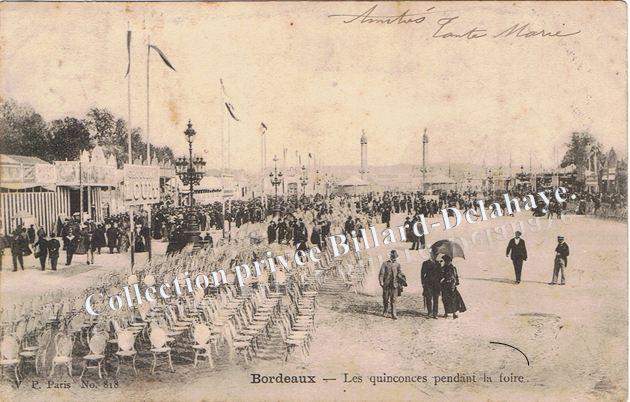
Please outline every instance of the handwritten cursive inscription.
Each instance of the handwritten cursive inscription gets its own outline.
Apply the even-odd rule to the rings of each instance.
[[[375,5],[360,14],[336,14],[330,15],[327,17],[341,17],[348,18],[342,21],[342,22],[347,24],[357,22],[361,24],[369,24],[373,23],[382,24],[419,24],[425,21],[426,17],[421,14],[409,14],[409,10],[406,10],[399,15],[391,16],[376,16],[372,14],[377,7],[377,5]],[[432,10],[431,8],[426,11]]]
[[[469,30],[465,30],[458,33],[451,32],[447,26],[460,17],[449,17],[445,18],[442,18],[437,21],[438,29],[434,32],[433,37],[436,38],[457,38],[474,39],[481,38],[487,36],[487,30],[481,28],[475,27]]]
[[[436,10],[432,7],[420,13],[412,13],[408,10],[396,15],[376,15],[377,5],[373,5],[362,13],[354,14],[332,14],[327,16],[331,18],[342,18],[343,24],[350,24],[397,25],[406,24],[415,25],[422,24],[432,30],[431,38],[448,39],[459,39],[470,40],[484,38],[502,39],[511,38],[561,38],[580,34],[581,30],[565,32],[561,30],[534,28],[528,23],[517,23],[505,28],[496,29],[495,27],[466,26],[455,10]],[[442,14],[440,17],[435,14]]]
[[[526,38],[539,36],[540,37],[565,37],[579,34],[581,32],[580,30],[568,33],[564,33],[559,30],[554,32],[550,31],[545,31],[544,29],[538,30],[534,30],[530,28],[530,24],[528,23],[521,25],[517,23],[505,30],[495,35],[494,34],[494,38],[506,38],[511,36],[519,38],[523,37]]]

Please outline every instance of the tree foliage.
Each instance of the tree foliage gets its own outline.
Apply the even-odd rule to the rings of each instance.
[[[593,135],[587,132],[573,132],[570,141],[566,144],[567,150],[561,162],[561,167],[566,167],[573,164],[578,170],[585,169],[587,165],[588,158],[592,149],[594,149],[598,156],[598,160],[603,161],[601,149],[603,148],[597,141]]]
[[[34,156],[50,162],[57,160],[76,160],[83,150],[91,150],[97,145],[102,147],[106,155],[114,155],[119,166],[128,162],[128,136],[129,128],[125,120],[112,114],[109,110],[102,108],[91,108],[83,118],[69,117],[54,120],[48,123],[28,105],[20,105],[10,100],[0,103],[0,153]],[[132,128],[132,149],[134,160],[141,159],[146,160],[146,142],[142,141],[143,135],[141,128]],[[161,161],[174,161],[173,151],[168,146],[156,147],[151,145],[151,152],[152,158],[157,158]]]
[[[20,105],[13,101],[8,101],[0,104],[0,149],[3,153],[33,156],[45,158],[46,154],[44,147],[47,141],[47,125],[43,118],[33,110],[30,106]]]

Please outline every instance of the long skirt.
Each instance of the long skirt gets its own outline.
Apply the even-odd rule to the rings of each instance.
[[[465,304],[461,295],[457,288],[453,289],[449,287],[442,287],[442,298],[445,310],[445,314],[460,312],[465,312],[466,308]]]

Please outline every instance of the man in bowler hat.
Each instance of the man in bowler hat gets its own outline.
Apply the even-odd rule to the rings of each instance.
[[[398,258],[398,254],[396,250],[392,250],[390,253],[390,258],[382,264],[379,274],[379,282],[383,292],[383,316],[386,316],[391,306],[391,317],[396,320],[397,318],[395,302],[398,295],[398,277],[401,270],[400,264],[395,260]]]
[[[557,284],[558,278],[559,273],[560,275],[560,281],[559,285],[565,285],[565,279],[564,270],[568,263],[569,250],[569,246],[564,242],[564,236],[558,236],[557,240],[558,244],[555,250],[554,266],[553,277],[552,281],[549,285],[553,285]]]
[[[507,247],[506,252],[506,257],[510,257],[513,263],[515,274],[516,280],[516,284],[519,284],[521,281],[521,274],[522,270],[523,262],[527,260],[527,251],[526,246],[524,240],[519,237],[523,234],[519,231],[515,231],[515,237],[510,240]]]

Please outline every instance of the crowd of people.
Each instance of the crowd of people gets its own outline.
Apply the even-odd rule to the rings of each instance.
[[[359,195],[339,194],[320,194],[285,197],[257,197],[246,200],[230,200],[202,205],[180,206],[165,203],[154,205],[150,214],[146,211],[134,214],[133,230],[127,213],[111,215],[101,222],[95,222],[90,219],[80,220],[78,214],[64,220],[59,220],[54,234],[32,225],[25,227],[19,225],[11,234],[0,239],[0,250],[10,247],[14,271],[24,268],[24,257],[34,255],[43,271],[49,262],[51,269],[56,270],[60,251],[66,251],[65,265],[70,265],[76,255],[86,255],[86,264],[93,264],[96,256],[103,251],[111,253],[127,253],[132,246],[136,254],[151,250],[151,240],[163,240],[169,243],[166,253],[171,254],[181,251],[190,240],[187,223],[196,222],[200,235],[199,241],[212,245],[214,241],[210,231],[223,231],[222,235],[245,225],[260,223],[266,225],[267,243],[291,244],[302,249],[308,249],[309,243],[323,249],[327,246],[323,239],[334,233],[355,233],[376,223],[382,223],[389,227],[393,214],[405,214],[406,236],[412,250],[426,247],[424,236],[416,236],[411,227],[423,216],[431,218],[443,208],[454,207],[462,210],[471,209],[479,211],[478,199],[484,199],[485,206],[498,202],[506,215],[509,215],[502,192],[448,191],[441,190],[429,195],[411,191],[373,192]],[[626,207],[624,196],[618,193],[600,194],[578,192],[573,205],[556,202],[552,189],[547,189],[550,206],[544,210],[542,201],[532,212],[536,216],[559,217],[566,209],[575,208],[575,213],[597,213],[605,208],[618,210]],[[518,189],[510,193],[510,197],[521,198],[532,190]],[[331,216],[335,216],[341,221],[334,231]],[[295,217],[304,212],[304,219]]]

